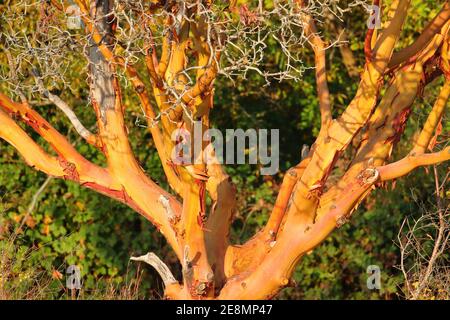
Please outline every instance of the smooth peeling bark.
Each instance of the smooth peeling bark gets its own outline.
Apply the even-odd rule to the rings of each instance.
[[[108,167],[111,173],[129,196],[144,212],[147,219],[151,221],[167,239],[179,258],[181,258],[181,249],[175,231],[170,222],[171,218],[168,211],[162,206],[159,199],[162,196],[169,200],[170,206],[173,212],[178,215],[181,213],[181,205],[168,193],[148,179],[135,159],[128,141],[126,134],[122,115],[116,110],[107,110],[105,116],[108,124],[105,129],[102,135],[105,146],[108,162]]]
[[[279,239],[282,239],[283,235],[293,232],[292,227],[295,226],[295,234],[297,235],[309,230],[313,224],[316,211],[319,199],[315,193],[311,193],[308,187],[299,180],[295,186],[285,213],[282,229],[279,233],[275,241],[269,243],[263,238],[256,236],[248,241],[240,250],[234,249],[226,255],[237,255],[239,259],[235,258],[231,259],[227,257],[227,261],[233,261],[232,269],[234,274],[238,273],[241,275],[252,274],[261,268],[261,265],[267,260],[276,259],[278,258],[269,258],[276,247],[279,248]],[[279,279],[275,277],[274,283],[285,283],[287,278],[283,276]],[[289,262],[295,264],[298,260],[299,256]],[[282,271],[289,274],[290,269]],[[293,237],[292,233],[289,237]],[[251,253],[252,250],[256,253]],[[238,274],[237,278],[240,278]]]
[[[293,192],[296,184],[301,178],[305,170],[311,159],[309,156],[303,160],[296,166],[288,170],[284,178],[272,212],[266,225],[264,228],[264,232],[267,240],[274,241],[281,227]]]
[[[110,176],[106,169],[100,167],[92,163],[79,154],[73,146],[68,142],[66,138],[53,128],[53,126],[44,119],[34,110],[30,108],[28,104],[17,103],[0,93],[0,108],[11,114],[19,115],[25,123],[34,129],[41,137],[47,141],[58,154],[59,158],[58,160],[65,173],[64,178],[72,180],[80,183],[93,182],[105,187],[113,189],[119,187]]]
[[[184,183],[182,218],[181,222],[183,227],[184,259],[183,264],[184,280],[185,284],[189,289],[193,298],[200,298],[206,296],[213,296],[214,292],[214,274],[209,264],[207,252],[205,244],[204,223],[202,216],[205,205],[205,200],[201,194],[204,194],[204,182],[198,181],[193,181],[190,183]]]
[[[182,263],[183,267],[185,287],[188,287],[193,298],[213,297],[214,293],[214,282],[215,276],[209,260],[205,239],[207,213],[206,200],[207,189],[206,182],[208,178],[205,164],[197,161],[197,157],[202,158],[203,151],[201,149],[198,155],[196,155],[194,140],[196,140],[195,125],[188,125],[189,122],[185,121],[182,128],[190,133],[191,143],[190,147],[192,151],[191,157],[192,164],[183,164],[177,166],[179,172],[183,190],[182,194],[183,202],[183,206],[180,223],[182,230],[180,237],[183,243],[183,250],[184,254]],[[203,124],[201,132],[204,132],[205,128]],[[203,149],[205,143],[201,143]]]
[[[395,76],[375,111],[368,122],[366,140],[362,141],[358,151],[349,168],[336,185],[331,187],[321,198],[317,217],[319,218],[334,206],[336,201],[342,197],[346,188],[347,184],[355,179],[361,171],[369,166],[382,166],[391,154],[394,146],[398,141],[402,134],[411,111],[411,107],[416,97],[422,91],[423,70],[423,65],[434,55],[442,41],[442,37],[437,35],[427,48],[416,61],[402,68]]]
[[[449,1],[446,1],[442,9],[430,23],[426,26],[424,30],[416,40],[412,44],[405,48],[399,51],[394,53],[389,63],[389,68],[392,68],[406,61],[415,55],[426,46],[436,33],[440,32],[444,25],[450,18],[450,5]]]
[[[318,221],[308,228],[304,229],[302,223],[298,221],[301,216],[288,216],[288,220],[283,230],[272,249],[257,268],[247,274],[245,272],[229,280],[220,293],[217,299],[269,299],[275,296],[281,289],[289,284],[293,272],[301,256],[311,250],[323,241],[336,226],[340,226],[346,221],[346,216],[352,209],[355,204],[372,186],[376,181],[378,177],[377,171],[373,170],[364,178],[357,178],[353,183],[348,185],[344,196],[337,202],[336,207],[331,210]]]
[[[0,109],[0,137],[10,144],[21,154],[28,165],[51,176],[58,177],[62,177],[65,175],[64,171],[59,162],[58,159],[49,155],[27,135],[25,131],[12,120],[9,115]]]
[[[286,219],[286,211],[288,207],[295,187],[297,183],[300,179],[311,158],[307,157],[296,166],[288,170],[285,175],[272,211],[265,227],[243,245],[230,245],[227,249],[225,257],[225,273],[228,278],[239,274],[246,271],[253,270],[258,266],[271,249]]]
[[[407,174],[416,168],[420,166],[424,166],[436,164],[446,161],[450,160],[450,147],[447,147],[442,150],[438,152],[426,154],[421,154],[413,155],[411,154],[404,158],[396,162],[379,167],[378,170],[379,171],[381,180],[384,181],[396,179],[401,177]]]
[[[97,118],[99,134],[95,143],[107,158],[107,169],[98,167],[86,160],[47,122],[25,103],[18,104],[0,95],[0,136],[17,148],[31,166],[50,175],[72,180],[126,204],[150,220],[165,236],[177,255],[183,268],[183,282],[179,284],[160,259],[156,267],[163,276],[166,297],[170,299],[270,299],[289,283],[296,265],[303,255],[319,244],[337,227],[343,225],[378,182],[397,178],[420,166],[438,163],[450,159],[449,147],[431,154],[424,153],[437,129],[448,99],[449,85],[445,84],[412,151],[404,159],[385,165],[403,132],[415,98],[429,81],[442,73],[449,77],[447,22],[449,18],[448,3],[411,46],[394,54],[394,49],[407,14],[410,0],[394,0],[387,14],[388,20],[383,31],[368,30],[365,43],[366,63],[356,95],[341,116],[332,121],[330,99],[326,80],[325,45],[319,36],[312,17],[307,15],[301,17],[315,55],[317,90],[321,115],[321,131],[307,158],[286,173],[267,225],[242,246],[230,245],[229,232],[232,218],[236,210],[236,190],[220,164],[173,165],[170,160],[174,144],[172,133],[176,128],[183,128],[193,134],[192,117],[202,122],[202,132],[209,128],[209,113],[213,106],[213,86],[217,73],[219,54],[210,52],[215,43],[207,22],[188,9],[189,19],[180,15],[180,7],[172,2],[162,9],[162,4],[152,4],[152,10],[169,10],[172,14],[164,23],[165,31],[159,62],[152,38],[146,45],[145,60],[157,109],[163,114],[159,120],[143,80],[135,68],[115,53],[112,9],[114,0],[76,1],[82,10],[87,32],[93,40],[89,48],[91,99]],[[170,185],[183,199],[182,203],[147,177],[134,156],[130,145],[116,68],[124,68],[146,114],[151,133]],[[365,130],[356,155],[338,182],[328,181],[339,158],[361,130]],[[31,140],[8,113],[19,116],[51,145],[59,157],[52,157]],[[192,64],[197,67],[196,82],[191,85],[183,74],[184,69]],[[381,102],[379,98],[384,78],[391,77]],[[208,192],[212,205],[208,216],[205,199]],[[150,18],[147,22],[150,31],[156,28]],[[202,142],[202,153],[211,151]],[[433,67],[437,72],[428,74]]]
[[[406,17],[410,1],[408,0],[399,0],[394,2],[391,7],[394,13],[388,25],[380,36],[372,54],[373,60],[366,64],[364,73],[362,75],[359,87],[354,98],[344,112],[337,120],[333,120],[323,136],[319,136],[315,144],[316,148],[311,160],[301,180],[309,189],[318,184],[323,184],[323,180],[328,170],[336,160],[336,156],[347,147],[355,135],[366,123],[375,107],[379,89],[390,57],[397,41],[403,24]]]
[[[209,178],[206,184],[207,189],[213,201],[212,207],[204,228],[205,234],[206,247],[208,254],[208,259],[215,276],[215,286],[221,288],[226,280],[225,261],[226,252],[230,244],[229,236],[231,223],[236,210],[236,188],[231,181],[231,179],[225,172],[222,166],[217,163],[208,163],[207,168]]]
[[[421,132],[418,138],[415,142],[415,146],[411,151],[411,155],[424,153],[429,146],[431,140],[438,126],[442,119],[443,114],[449,98],[450,92],[450,81],[446,80],[432,109],[431,113],[429,114]]]
[[[171,195],[158,186],[146,176],[134,157],[128,138],[128,132],[125,125],[119,84],[115,74],[115,67],[112,63],[115,58],[108,46],[112,44],[107,42],[100,46],[94,44],[100,42],[103,33],[110,34],[112,26],[105,17],[109,17],[112,6],[112,1],[92,1],[89,14],[84,4],[80,4],[85,14],[94,17],[95,27],[86,16],[85,18],[88,28],[93,34],[94,45],[90,47],[89,55],[90,59],[91,91],[92,101],[98,111],[98,125],[109,169],[111,173],[127,195],[141,210],[146,218],[154,224],[167,239],[177,255],[181,259],[181,248],[174,228],[171,224],[172,217],[170,213],[181,214],[181,206]],[[169,201],[170,210],[163,206],[160,200],[161,195]]]

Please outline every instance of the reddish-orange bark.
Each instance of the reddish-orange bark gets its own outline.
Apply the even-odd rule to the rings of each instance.
[[[0,93],[0,137],[15,147],[29,165],[49,175],[73,181],[126,204],[151,221],[166,238],[181,262],[183,278],[180,282],[167,282],[165,296],[171,299],[270,299],[288,285],[296,265],[303,255],[319,245],[333,230],[346,222],[359,204],[379,182],[397,178],[420,166],[434,164],[450,159],[450,148],[433,153],[425,153],[442,117],[450,92],[449,81],[450,69],[448,61],[450,12],[448,2],[413,45],[394,53],[411,0],[393,0],[385,27],[381,32],[368,31],[364,50],[367,58],[356,95],[341,115],[333,119],[326,74],[325,44],[318,34],[314,18],[298,10],[315,57],[317,90],[321,115],[321,130],[308,155],[297,165],[286,172],[271,214],[265,227],[243,245],[232,245],[229,238],[229,229],[236,210],[236,189],[220,163],[198,163],[191,165],[177,165],[170,161],[174,142],[171,138],[173,130],[182,128],[193,134],[191,112],[201,123],[202,133],[209,129],[209,115],[213,105],[213,87],[220,57],[205,41],[208,29],[204,19],[182,19],[178,30],[174,30],[172,16],[164,22],[167,30],[159,58],[151,40],[147,45],[145,63],[156,105],[151,104],[151,96],[135,66],[125,63],[110,44],[102,41],[109,26],[95,16],[106,8],[76,0],[82,12],[87,31],[93,38],[92,54],[102,69],[102,73],[91,70],[91,100],[97,116],[98,135],[95,142],[107,159],[105,169],[82,157],[71,144],[40,115],[25,102],[17,103]],[[133,154],[125,122],[120,86],[115,70],[123,67],[147,115],[151,134],[170,186],[179,198],[162,189],[145,174]],[[446,78],[446,82],[410,154],[395,163],[386,163],[403,132],[415,99],[429,81],[442,73]],[[338,160],[363,128],[365,133],[349,166],[336,183],[328,179]],[[18,117],[50,144],[57,156],[47,153],[15,122]],[[197,69],[194,84],[189,86],[183,71],[187,62],[187,48],[195,51]],[[173,106],[174,96],[163,87],[168,84],[182,96]],[[200,152],[215,158],[214,150],[208,149],[205,141]],[[168,115],[155,124],[156,108]],[[159,10],[163,7],[156,1],[150,10]],[[208,194],[213,202],[209,209],[205,203]],[[303,1],[298,0],[296,9],[301,9]],[[237,14],[233,5],[229,14]],[[170,10],[179,10],[173,3]],[[59,10],[64,9],[53,1]]]

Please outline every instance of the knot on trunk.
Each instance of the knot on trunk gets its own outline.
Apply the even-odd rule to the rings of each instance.
[[[375,168],[367,168],[358,175],[357,178],[361,185],[373,184],[374,183],[378,180],[379,176],[379,171]]]

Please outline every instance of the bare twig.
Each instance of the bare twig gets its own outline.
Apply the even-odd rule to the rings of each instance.
[[[178,282],[173,275],[168,267],[157,255],[152,252],[150,252],[145,255],[144,255],[137,257],[131,257],[130,260],[144,262],[152,266],[158,273],[161,277],[166,287],[170,285],[171,284],[178,283]]]

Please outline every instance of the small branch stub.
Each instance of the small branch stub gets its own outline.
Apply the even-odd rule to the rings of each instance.
[[[175,278],[166,264],[155,254],[151,252],[150,252],[145,255],[137,257],[131,257],[130,260],[144,262],[152,266],[158,273],[161,277],[163,281],[165,286],[167,287],[167,286],[178,282]]]

